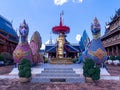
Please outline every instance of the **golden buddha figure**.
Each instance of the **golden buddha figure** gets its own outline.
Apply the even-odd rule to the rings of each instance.
[[[63,58],[64,54],[64,45],[65,41],[64,37],[62,33],[60,33],[59,37],[57,39],[57,46],[58,44],[57,53],[57,57],[59,58]]]

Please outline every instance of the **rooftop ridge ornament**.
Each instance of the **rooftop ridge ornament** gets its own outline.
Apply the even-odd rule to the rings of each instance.
[[[93,39],[96,39],[100,37],[101,35],[101,27],[97,18],[98,17],[95,17],[92,24],[91,25],[91,30],[93,37]]]
[[[50,31],[50,37],[49,44],[53,44],[52,40],[52,36]]]
[[[63,18],[64,14],[64,12],[63,10],[60,14],[60,26],[63,26],[64,24],[64,16]]]

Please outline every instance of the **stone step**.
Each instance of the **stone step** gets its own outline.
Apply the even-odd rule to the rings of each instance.
[[[63,70],[45,70],[41,72],[44,73],[75,73],[75,71],[71,70],[65,70],[67,71]]]
[[[53,71],[54,70],[61,70],[68,71],[72,71],[74,69],[70,68],[44,68],[45,72],[47,70]]]
[[[50,77],[46,76],[36,76],[33,78],[51,78],[49,79],[54,78],[61,78],[59,79],[64,78],[80,78],[84,76],[78,76],[80,77],[76,76],[73,77],[67,76],[68,77],[64,76],[48,76]]]
[[[81,74],[76,74],[75,71],[74,72],[72,68],[58,67],[60,68],[56,67],[54,68],[44,68],[44,71],[41,72],[41,74],[37,74],[36,76],[32,78],[32,82],[60,82],[71,83],[75,83],[80,82],[78,83],[83,82],[84,82],[84,78],[81,76],[79,75]]]
[[[78,77],[80,78],[68,78],[60,77],[62,78],[55,77],[51,78],[53,77],[50,78],[42,77],[37,78],[39,77],[33,77],[31,81],[32,82],[49,82],[47,83],[54,82],[59,82],[72,83],[82,83],[86,80],[82,77],[83,78]]]
[[[56,77],[60,76],[58,77],[80,77],[80,75],[79,74],[71,73],[42,73],[38,75],[35,76],[45,76],[50,77],[51,76]]]

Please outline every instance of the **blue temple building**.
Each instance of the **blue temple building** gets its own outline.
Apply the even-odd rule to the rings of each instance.
[[[71,44],[66,40],[65,39],[64,50],[64,57],[69,58],[67,57],[74,58],[76,57],[77,59],[79,57],[80,49],[79,44]],[[48,53],[48,57],[56,57],[57,43],[55,44],[47,44],[45,48],[45,52]]]
[[[11,22],[7,20],[7,19],[0,15],[0,53],[5,52],[11,53],[11,55],[16,46],[18,42],[18,38],[17,34],[13,28]]]

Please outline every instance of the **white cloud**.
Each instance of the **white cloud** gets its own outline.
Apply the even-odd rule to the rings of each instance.
[[[79,0],[80,3],[84,2],[82,1],[84,0]]]
[[[57,5],[62,5],[68,2],[68,0],[54,0],[54,4]]]
[[[81,35],[79,34],[76,35],[76,40],[79,41],[80,41],[81,37]]]
[[[68,1],[72,1],[74,3],[82,3],[84,1],[82,0],[54,0],[54,4],[56,5],[60,5],[60,6],[68,2]]]
[[[81,3],[84,1],[82,0],[72,0],[72,2],[76,2]]]

